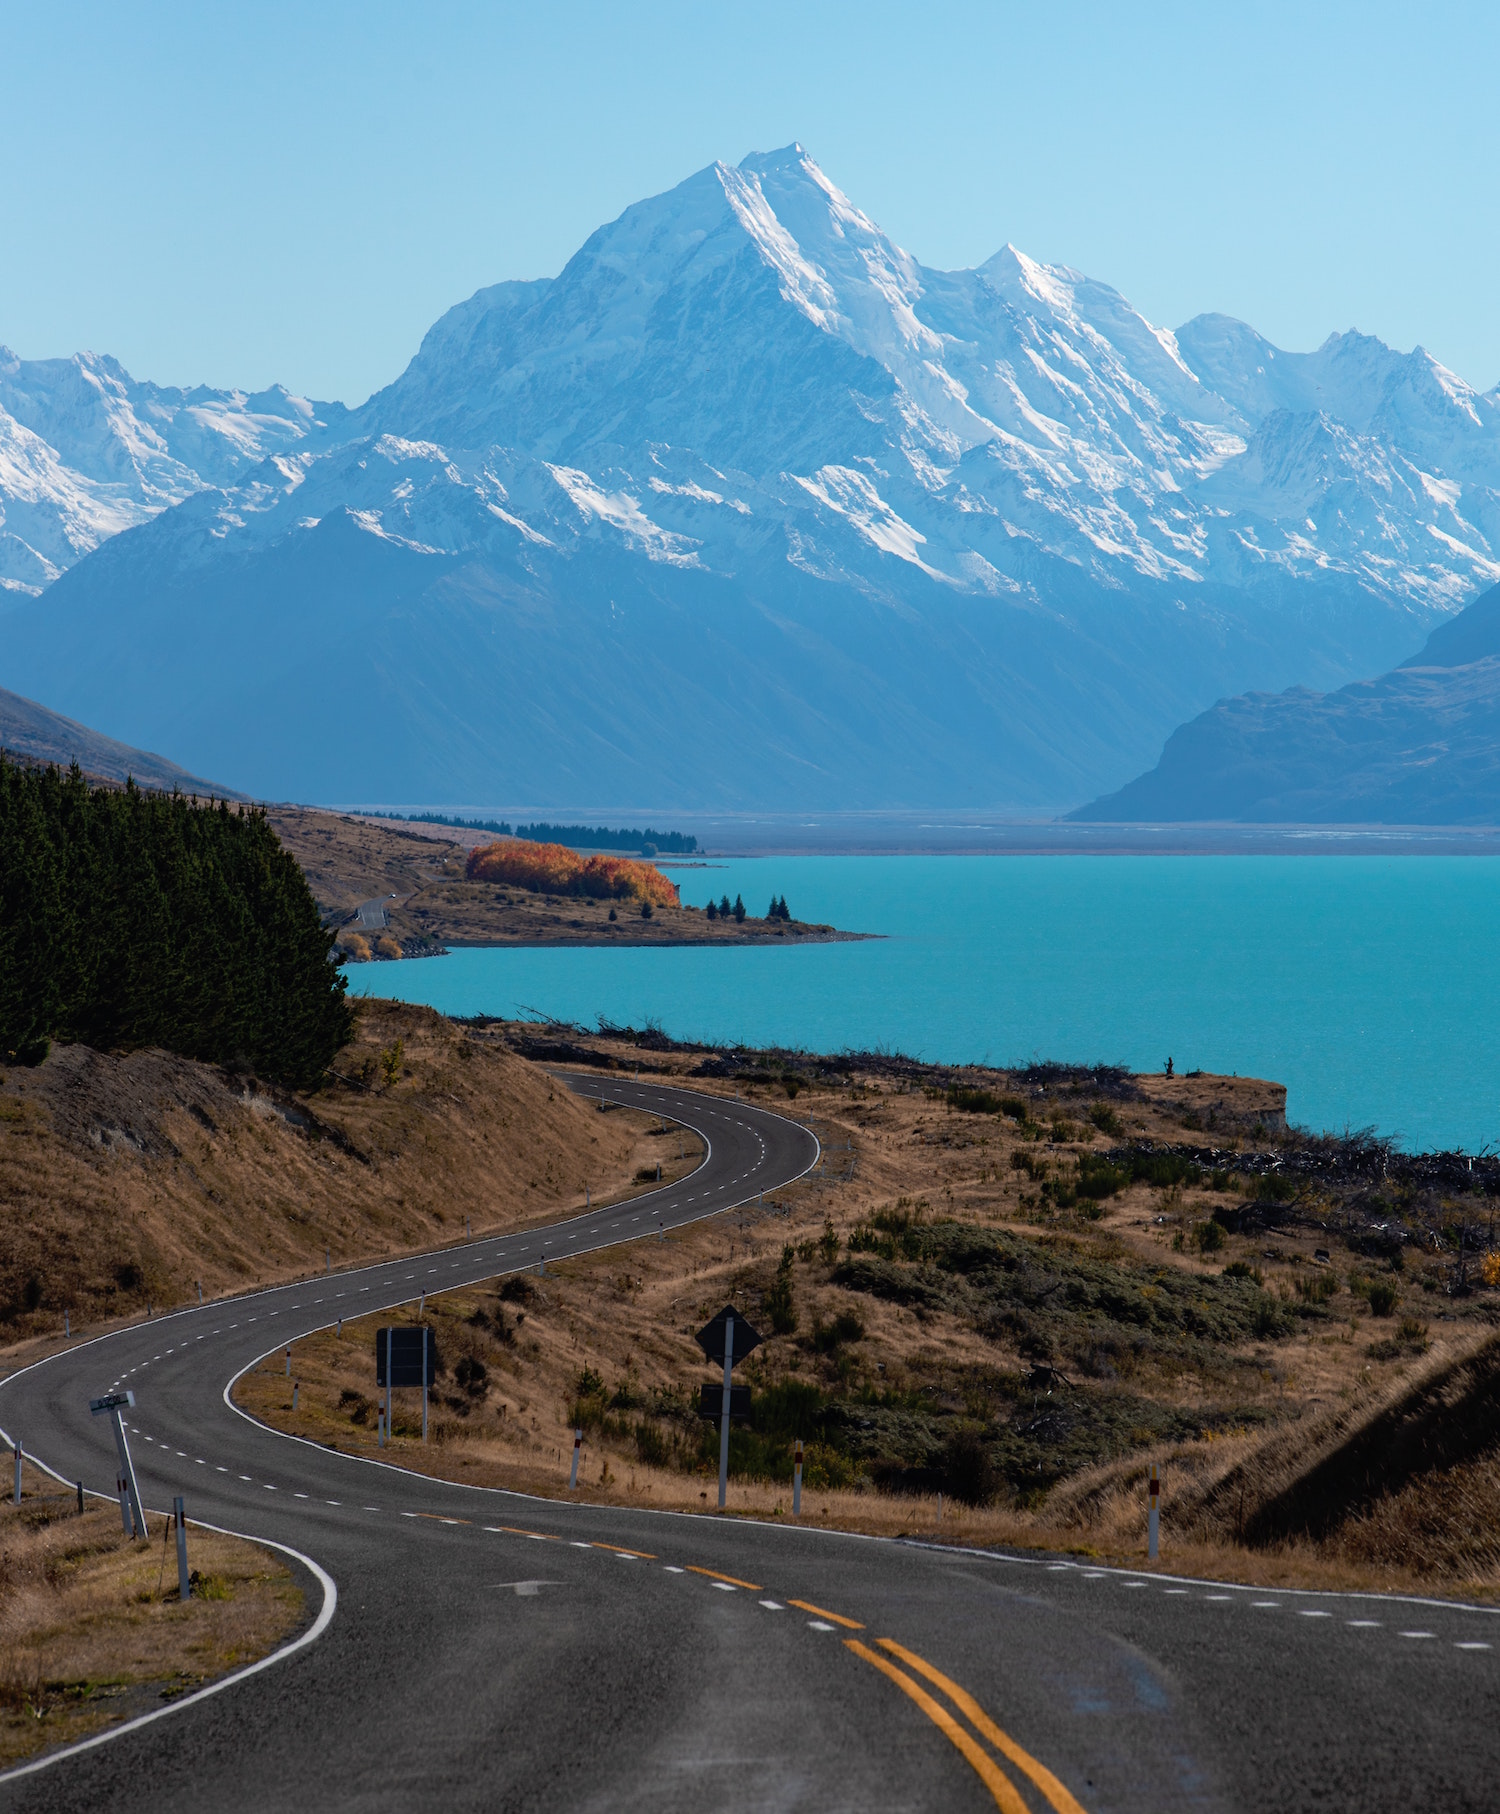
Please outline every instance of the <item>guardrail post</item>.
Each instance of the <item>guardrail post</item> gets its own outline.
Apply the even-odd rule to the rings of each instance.
[[[176,1527],[176,1542],[180,1601],[187,1602],[190,1598],[191,1591],[188,1565],[184,1500],[183,1496],[175,1496],[173,1503],[174,1518]]]

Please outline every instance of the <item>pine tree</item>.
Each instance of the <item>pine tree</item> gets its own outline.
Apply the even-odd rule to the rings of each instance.
[[[737,894],[733,907],[733,914],[736,922],[742,924],[747,916],[747,912],[741,895]]]
[[[0,1059],[38,1063],[52,1038],[115,1049],[154,1045],[207,1061],[244,1063],[273,1079],[304,1087],[316,1084],[352,1028],[344,988],[305,878],[260,811],[143,792],[130,781],[124,789],[89,788],[76,766],[68,773],[17,765],[0,754]]]

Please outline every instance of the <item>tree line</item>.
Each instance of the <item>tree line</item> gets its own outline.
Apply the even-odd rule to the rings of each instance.
[[[111,1050],[155,1045],[203,1061],[240,1065],[296,1088],[315,1086],[352,1029],[344,982],[330,956],[333,935],[324,929],[304,875],[260,810],[143,791],[130,780],[123,789],[89,786],[76,765],[68,772],[14,763],[0,753],[0,1061],[37,1064],[55,1039]]]

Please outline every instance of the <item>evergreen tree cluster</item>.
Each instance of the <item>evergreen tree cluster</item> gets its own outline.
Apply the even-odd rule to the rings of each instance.
[[[89,786],[80,772],[17,765],[0,754],[0,1061],[39,1063],[53,1038],[109,1050],[155,1045],[198,1060],[245,1065],[263,1076],[297,1087],[315,1086],[352,1029],[345,989],[305,877],[261,811],[143,792],[130,781],[123,790]]]
[[[791,916],[784,896],[779,898],[773,897],[767,911],[766,919],[774,921],[791,922]]]

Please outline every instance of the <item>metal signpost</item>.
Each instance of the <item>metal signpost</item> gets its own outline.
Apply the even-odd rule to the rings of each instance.
[[[394,1387],[421,1387],[423,1395],[422,1426],[423,1442],[428,1438],[428,1389],[435,1379],[438,1354],[429,1326],[423,1325],[381,1328],[376,1333],[377,1387],[384,1387],[386,1395],[384,1433],[387,1444],[392,1440],[392,1392]]]
[[[730,1420],[734,1414],[733,1391],[731,1376],[733,1366],[760,1345],[762,1338],[744,1318],[737,1315],[731,1306],[727,1306],[698,1333],[696,1338],[707,1358],[714,1363],[722,1363],[721,1434],[718,1504],[720,1511],[726,1507]],[[742,1415],[748,1415],[748,1388],[741,1388],[745,1394]]]
[[[91,1416],[109,1415],[112,1419],[117,1448],[118,1466],[117,1485],[125,1534],[134,1536],[144,1539],[147,1533],[144,1516],[132,1461],[129,1452],[122,1416],[123,1408],[134,1408],[133,1392],[128,1390],[111,1394],[90,1402]]]
[[[1148,1559],[1155,1561],[1158,1556],[1159,1522],[1159,1501],[1160,1481],[1157,1463],[1151,1463],[1149,1477],[1148,1548]]]

